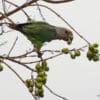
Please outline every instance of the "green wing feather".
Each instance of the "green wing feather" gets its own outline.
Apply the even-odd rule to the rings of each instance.
[[[20,31],[25,35],[26,35],[27,38],[33,43],[36,48],[41,48],[42,44],[46,41],[50,41],[54,39],[55,39],[56,35],[56,30],[54,26],[47,24],[49,23],[41,22],[34,22],[32,23],[28,23],[24,24],[21,26],[21,30]]]

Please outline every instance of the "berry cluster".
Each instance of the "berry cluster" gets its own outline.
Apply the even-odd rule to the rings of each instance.
[[[35,68],[37,72],[37,73],[36,77],[32,80],[33,79],[28,79],[24,82],[26,82],[26,85],[31,93],[34,92],[34,95],[40,97],[44,97],[44,92],[43,85],[45,85],[47,80],[47,76],[46,71],[49,71],[49,67],[47,65],[46,61],[42,61],[41,63],[37,63],[35,67]]]
[[[79,56],[80,56],[81,53],[80,52],[78,49],[74,49],[70,54],[70,56],[73,60],[74,59]]]
[[[89,60],[92,61],[90,60],[97,61],[99,60],[99,56],[98,53],[99,55],[98,44],[96,43],[92,44],[90,44],[88,48],[87,56],[88,60]]]
[[[72,35],[69,35],[67,39],[67,43],[68,45],[72,44],[73,39]]]
[[[64,48],[60,51],[62,51],[62,53],[67,54],[69,53],[71,58],[74,59],[79,56],[80,56],[81,53],[80,52],[78,49],[75,49],[71,51],[70,52],[68,48]]]

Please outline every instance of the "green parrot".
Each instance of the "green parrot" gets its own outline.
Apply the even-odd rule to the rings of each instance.
[[[27,39],[31,41],[31,42],[34,46],[38,55],[38,57],[41,57],[41,53],[40,50],[43,45],[44,42],[48,42],[52,40],[59,39],[61,39],[65,41],[69,41],[71,44],[72,39],[73,41],[73,36],[72,31],[66,28],[60,27],[59,27],[46,23],[47,22],[37,21],[35,22],[30,22],[19,24],[14,24],[16,25],[9,23],[9,24],[8,26],[13,29],[19,31],[27,37]]]

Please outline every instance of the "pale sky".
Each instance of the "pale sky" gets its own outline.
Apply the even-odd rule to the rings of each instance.
[[[70,100],[100,100],[100,97],[96,96],[100,94],[100,62],[89,62],[86,57],[86,55],[87,47],[83,53],[82,51],[82,55],[74,60],[71,59],[69,55],[63,55],[53,59],[49,60],[48,62],[50,69],[51,70],[47,73],[48,75],[48,80],[47,85],[53,90],[57,93],[69,99]],[[52,8],[53,9],[62,16],[82,35],[89,41],[92,43],[93,42],[98,42],[100,45],[100,26],[100,11],[99,13],[100,5],[100,0],[76,0],[70,3],[61,4],[55,5],[57,4],[48,4],[41,1],[40,4],[45,4]],[[20,81],[8,68],[4,67],[4,71],[0,73],[0,99],[3,100],[21,100],[19,99],[26,100],[33,100],[31,96],[28,92],[25,86]],[[22,35],[18,33],[20,32],[11,31],[13,32],[6,33],[2,36],[0,36],[0,43],[3,41],[7,40],[8,42],[4,47],[0,47],[0,54],[7,53],[12,45],[12,44],[16,37],[16,36],[20,37],[12,53],[12,55],[16,55],[20,54],[29,49],[32,48],[31,43]],[[60,49],[64,47],[74,48],[78,48],[86,44],[83,40],[74,33],[74,40],[72,45],[70,46],[66,45],[66,43],[62,41],[52,41],[51,43],[47,43],[42,49],[46,49],[47,48],[52,50],[53,49]],[[65,27],[67,27],[67,25],[53,14],[49,11],[45,9],[41,9],[45,17],[47,22],[54,25]],[[18,71],[25,79],[28,78],[30,73],[26,70],[24,69],[20,66],[14,64],[10,64]],[[31,10],[29,9],[25,9],[31,17],[35,20],[40,20],[39,13],[38,15],[38,10],[35,8],[31,8]],[[10,17],[12,17],[14,21],[19,22],[26,22],[22,13],[17,13],[14,15]],[[46,90],[45,91],[45,96],[42,100],[60,100],[59,98],[54,96]],[[14,0],[13,2],[20,4],[21,0]],[[11,7],[9,10],[12,9]]]

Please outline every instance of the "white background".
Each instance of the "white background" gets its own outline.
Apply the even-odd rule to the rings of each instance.
[[[83,51],[81,57],[77,58],[74,60],[70,59],[70,55],[63,55],[48,61],[49,67],[50,67],[50,71],[48,73],[48,81],[47,83],[49,87],[57,93],[63,96],[64,96],[70,100],[99,100],[100,98],[96,95],[100,95],[100,62],[89,62],[86,58],[86,53],[87,49],[85,49],[84,53]],[[92,43],[92,42],[96,42],[100,43],[100,10],[99,12],[100,6],[100,1],[98,0],[76,0],[74,1],[69,3],[61,4],[48,4],[41,1],[40,3],[42,4],[46,4],[47,5],[53,9],[62,16],[82,35],[89,41]],[[4,71],[0,73],[0,99],[3,100],[21,100],[19,99],[26,100],[32,100],[31,96],[28,92],[26,88],[20,81],[8,68],[4,67]],[[4,47],[0,47],[0,53],[3,54],[8,52],[14,41],[17,35],[19,39],[12,53],[12,55],[16,55],[24,53],[23,52],[32,48],[31,43],[17,31],[11,31],[13,32],[6,33],[2,36],[0,36],[0,44],[1,42],[7,40],[8,42]],[[65,42],[61,41],[53,41],[44,46],[42,49],[47,49],[45,48],[54,49],[60,49],[64,47],[74,48],[78,48],[86,44],[82,39],[80,39],[74,32],[74,40],[72,45],[71,46],[67,46]],[[61,20],[49,11],[45,9],[41,9],[47,21],[51,24],[64,27],[68,26]],[[19,65],[12,64],[11,63],[12,67],[16,67],[16,69],[25,79],[28,78],[30,73]],[[35,20],[40,20],[39,13],[38,15],[38,10],[35,8],[31,8],[31,11],[28,7],[28,9],[25,9],[31,17]],[[22,13],[16,13],[15,15],[11,16],[15,22],[19,23],[25,22],[26,19],[23,18],[25,18]],[[45,96],[42,100],[61,100],[48,92],[48,90],[45,90]],[[13,2],[20,4],[23,2],[20,0],[13,0]],[[9,10],[13,9],[12,6]],[[1,10],[3,8],[0,8],[0,12]]]

